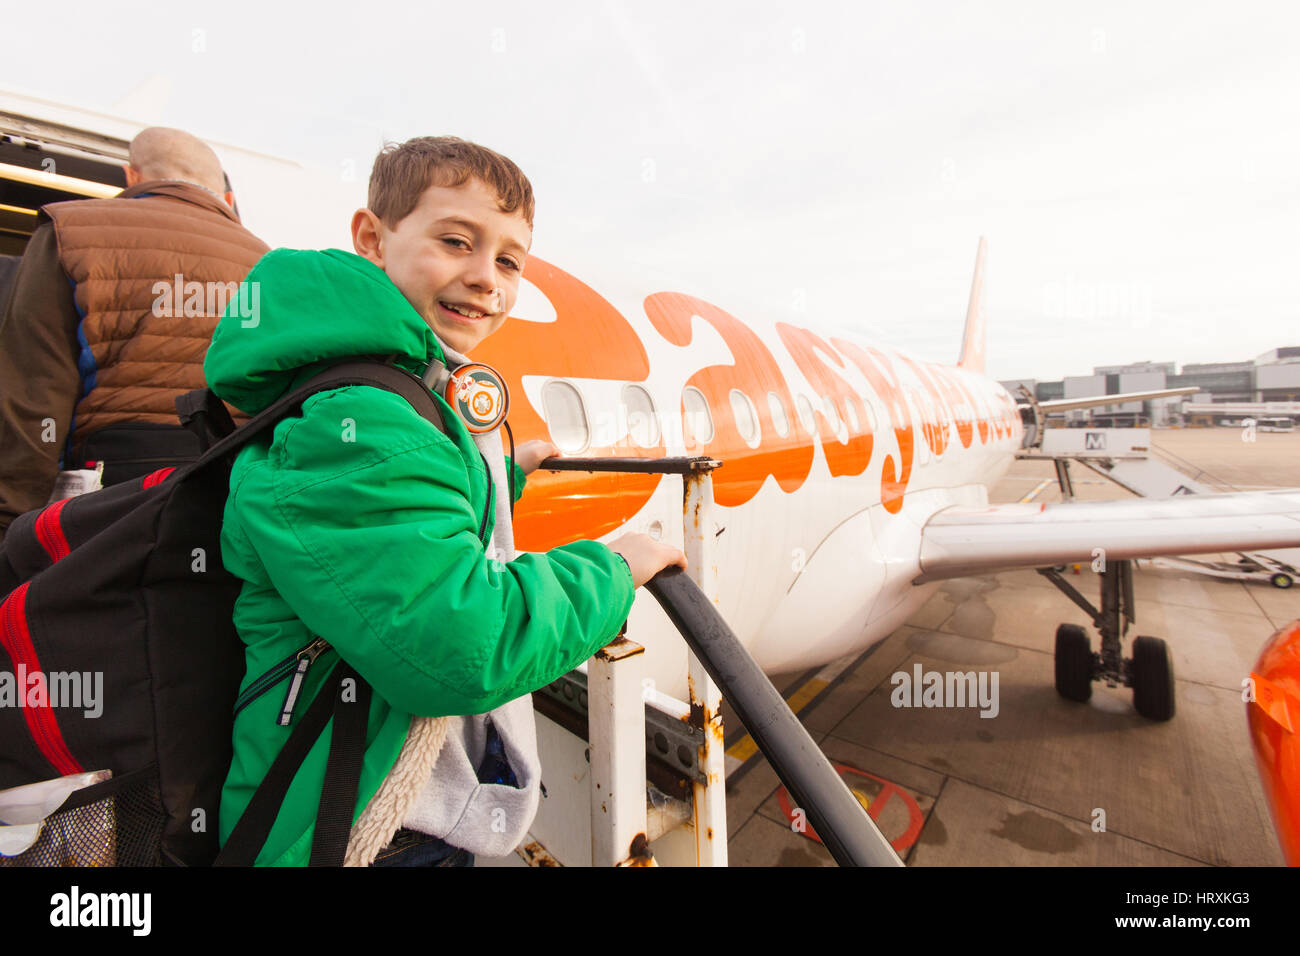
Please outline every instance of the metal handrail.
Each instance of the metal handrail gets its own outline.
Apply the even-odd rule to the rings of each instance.
[[[1153,441],[1151,445],[1151,451],[1159,458],[1164,459],[1166,463],[1185,473],[1195,469],[1191,475],[1192,481],[1202,481],[1212,486],[1218,491],[1238,492],[1242,490],[1223,479],[1204,469],[1192,462],[1158,445]]]
[[[542,470],[632,473],[687,474],[709,471],[721,466],[722,462],[708,457],[622,458],[571,458],[551,457],[542,461],[539,466]]]
[[[646,585],[719,688],[816,832],[837,863],[842,866],[903,866],[902,861],[785,701],[699,587],[677,566],[662,570]]]
[[[903,866],[901,859],[783,698],[739,640],[703,590],[680,568],[668,567],[645,584],[726,699],[839,866]],[[708,457],[630,458],[550,458],[540,463],[541,470],[706,475],[724,463]]]

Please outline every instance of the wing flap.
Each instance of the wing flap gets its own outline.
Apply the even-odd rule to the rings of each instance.
[[[919,564],[921,572],[915,583],[1018,568],[1050,566],[1092,560],[1101,554],[1109,560],[1159,556],[1300,547],[1300,488],[1275,491],[1055,504],[1016,504],[979,508],[951,507],[935,513],[923,527]]]

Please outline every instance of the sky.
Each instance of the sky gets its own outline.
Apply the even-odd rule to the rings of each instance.
[[[1300,340],[1300,9],[1285,3],[698,3],[337,4],[278,9],[264,3],[90,4],[7,7],[0,86],[285,157],[331,176],[358,178],[358,202],[373,155],[385,141],[431,134],[459,135],[506,153],[526,171],[539,198],[533,251],[620,302],[665,290],[688,292],[743,318],[761,315],[829,332],[846,332],[946,363],[957,357],[978,238],[987,237],[988,364],[993,377],[1049,380],[1131,361],[1211,362],[1247,359]]]

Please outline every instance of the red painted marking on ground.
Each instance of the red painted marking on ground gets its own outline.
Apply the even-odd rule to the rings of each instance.
[[[895,851],[901,855],[915,843],[920,834],[924,821],[924,816],[914,798],[905,790],[893,782],[846,764],[834,763],[834,768],[842,775],[848,773],[868,778],[881,784],[881,791],[870,803],[867,811],[872,820],[877,820],[887,803],[896,793],[907,808],[909,816],[909,825],[903,834],[890,841]],[[778,802],[787,819],[794,823],[794,809],[785,786],[778,788]],[[811,824],[806,822],[803,835],[819,843],[823,843]]]

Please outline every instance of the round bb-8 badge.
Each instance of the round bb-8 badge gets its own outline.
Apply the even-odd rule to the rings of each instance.
[[[460,415],[468,431],[475,434],[490,432],[499,426],[506,416],[509,408],[509,394],[505,382],[495,370],[485,364],[471,363],[460,367],[451,373],[444,392],[444,398]]]

